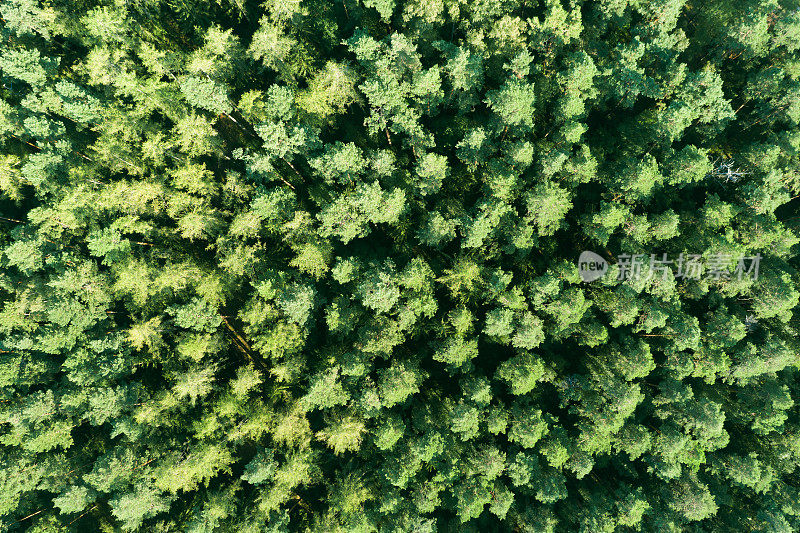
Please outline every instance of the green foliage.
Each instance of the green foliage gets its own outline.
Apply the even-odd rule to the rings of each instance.
[[[180,86],[181,91],[189,104],[195,107],[201,108],[216,114],[227,113],[231,110],[231,105],[228,99],[225,88],[217,84],[213,80],[206,78],[201,78],[194,76],[190,76],[183,81]]]
[[[527,129],[533,128],[535,93],[533,86],[515,81],[508,81],[500,89],[488,92],[486,102],[489,107],[499,118],[503,126],[519,127]]]
[[[800,138],[800,14],[791,0],[612,2],[444,0],[46,2],[0,1],[0,531],[469,532],[800,531],[798,365]],[[582,251],[593,251],[610,263],[603,278],[583,283],[576,262]],[[627,280],[621,254],[640,254],[642,276]],[[760,257],[758,277],[743,275],[737,257]],[[698,279],[685,274],[690,256],[704,269]]]

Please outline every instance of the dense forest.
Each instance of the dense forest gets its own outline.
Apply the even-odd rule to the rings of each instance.
[[[800,0],[0,0],[0,532],[581,532],[800,532],[800,263]],[[589,251],[605,274],[592,281],[582,278],[581,254]]]

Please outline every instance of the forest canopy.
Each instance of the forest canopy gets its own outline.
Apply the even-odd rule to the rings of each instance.
[[[800,530],[800,342],[798,335],[800,212],[800,2],[790,0],[4,0],[0,1],[0,530],[12,532],[520,532],[790,532]],[[603,275],[585,282],[579,257],[588,251]]]

